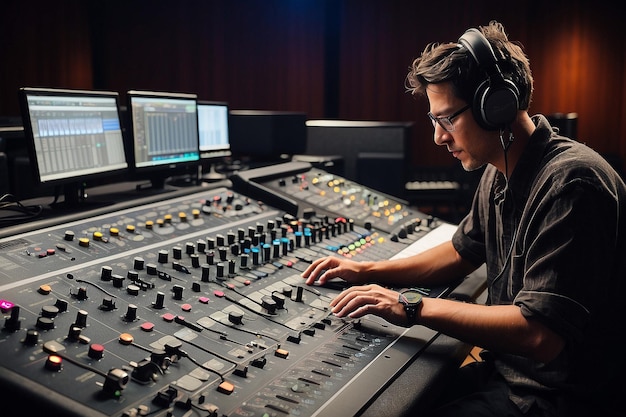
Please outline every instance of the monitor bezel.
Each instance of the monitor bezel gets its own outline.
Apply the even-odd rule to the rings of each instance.
[[[57,186],[75,184],[79,183],[89,185],[91,181],[98,180],[100,184],[107,181],[101,181],[108,178],[112,182],[120,175],[128,173],[130,169],[127,150],[125,146],[126,140],[124,129],[124,122],[121,115],[119,93],[114,91],[35,87],[21,87],[18,92],[24,133],[28,155],[33,168],[33,179],[36,186]],[[66,177],[47,179],[43,178],[37,156],[38,152],[33,130],[31,111],[28,101],[29,96],[56,97],[81,97],[112,98],[115,103],[122,141],[121,146],[123,150],[125,163],[124,167],[104,169],[100,171],[85,173],[76,173],[68,172]]]

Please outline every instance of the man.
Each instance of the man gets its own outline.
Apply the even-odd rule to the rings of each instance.
[[[436,144],[444,146],[469,171],[486,166],[470,210],[450,241],[408,258],[375,262],[357,262],[332,256],[316,260],[302,273],[308,285],[340,277],[353,285],[331,302],[332,312],[338,316],[357,318],[372,313],[398,325],[423,325],[485,349],[482,362],[460,368],[458,378],[447,386],[431,416],[532,416],[625,415],[617,406],[626,390],[622,378],[625,356],[618,341],[625,329],[622,302],[626,269],[626,186],[609,164],[594,151],[578,142],[559,136],[542,115],[530,116],[528,112],[534,87],[528,59],[519,45],[509,41],[501,23],[493,22],[486,26],[466,31],[457,43],[429,44],[412,65],[406,81],[412,94],[427,96]],[[488,294],[486,306],[427,297],[412,303],[394,288],[450,283],[484,264],[487,268]]]

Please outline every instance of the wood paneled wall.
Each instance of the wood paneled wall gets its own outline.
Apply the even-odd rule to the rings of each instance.
[[[310,118],[333,118],[359,120],[415,121],[415,136],[410,157],[413,163],[425,165],[453,165],[448,153],[432,144],[432,128],[426,117],[427,104],[406,94],[403,79],[410,63],[430,41],[455,41],[466,29],[496,19],[504,24],[511,38],[521,42],[529,55],[536,83],[531,113],[578,113],[578,138],[602,153],[615,155],[626,162],[626,32],[623,27],[626,17],[624,10],[598,2],[553,0],[549,2],[534,0],[518,3],[489,0],[470,2],[458,0],[428,4],[413,0],[182,0],[84,1],[4,0],[0,17],[0,57],[0,116],[19,116],[17,90],[21,85],[114,90],[123,94],[130,89],[195,92],[203,99],[227,100],[236,109],[305,111]]]

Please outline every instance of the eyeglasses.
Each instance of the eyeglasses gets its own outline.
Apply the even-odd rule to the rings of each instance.
[[[453,124],[453,119],[455,118],[471,107],[472,106],[468,104],[462,108],[451,115],[447,116],[437,117],[430,112],[427,113],[429,118],[430,118],[434,128],[438,123],[446,132],[452,132],[456,129]]]

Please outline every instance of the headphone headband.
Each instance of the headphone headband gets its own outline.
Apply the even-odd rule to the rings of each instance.
[[[504,77],[497,63],[497,59],[491,45],[485,37],[478,29],[473,28],[467,30],[459,39],[459,44],[466,48],[480,69],[486,73],[486,79],[475,89],[472,107],[472,111],[477,122],[486,130],[497,130],[502,129],[514,122],[519,106],[519,92],[514,83]]]

